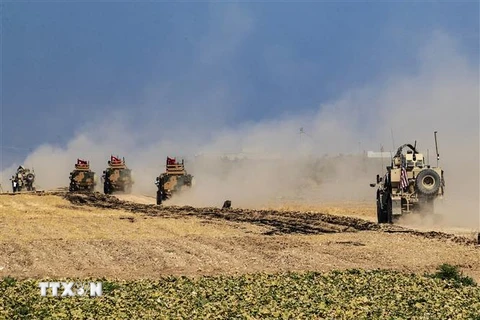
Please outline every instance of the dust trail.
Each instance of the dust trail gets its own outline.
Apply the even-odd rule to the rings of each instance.
[[[173,200],[172,204],[206,205],[219,206],[226,199],[231,199],[236,206],[257,207],[269,202],[300,199],[303,204],[329,202],[336,200],[374,200],[374,190],[367,185],[374,180],[375,173],[383,173],[380,162],[365,157],[363,151],[379,149],[381,145],[393,152],[390,132],[394,132],[396,144],[412,143],[416,140],[420,151],[429,152],[431,165],[435,161],[433,131],[438,131],[441,163],[445,170],[447,199],[440,208],[448,225],[478,227],[480,223],[478,198],[479,194],[479,93],[478,66],[471,63],[463,56],[454,40],[441,33],[435,33],[418,53],[419,68],[415,74],[393,74],[380,84],[373,82],[354,91],[347,92],[336,101],[321,104],[315,114],[281,115],[277,118],[257,123],[242,124],[235,128],[210,126],[208,122],[200,123],[191,117],[168,134],[165,128],[158,129],[147,126],[133,130],[123,121],[102,120],[88,124],[88,129],[82,131],[64,148],[42,145],[26,158],[24,164],[35,167],[40,185],[46,189],[68,184],[68,173],[77,157],[84,157],[90,160],[95,170],[101,174],[111,153],[126,157],[127,164],[134,170],[136,183],[133,190],[137,194],[155,195],[154,178],[163,171],[166,156],[184,155],[187,160],[187,169],[196,176],[196,186],[191,190]],[[224,161],[210,154],[242,153],[249,155],[250,160]],[[2,172],[3,185],[18,164]],[[298,134],[303,126],[309,137]],[[122,116],[127,119],[134,109]],[[205,154],[203,158],[193,156],[200,153]],[[144,137],[151,137],[147,144]]]

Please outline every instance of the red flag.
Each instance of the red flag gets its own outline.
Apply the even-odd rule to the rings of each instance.
[[[121,163],[121,160],[118,158],[114,156],[111,156],[111,162],[112,164],[116,164]]]
[[[167,165],[175,165],[176,163],[176,162],[175,158],[173,158],[167,157]]]

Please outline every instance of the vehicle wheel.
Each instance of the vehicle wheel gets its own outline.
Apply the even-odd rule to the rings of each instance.
[[[429,168],[422,171],[417,175],[415,183],[416,183],[416,188],[418,192],[422,195],[428,196],[436,194],[439,190],[441,186],[441,179],[438,173],[432,169]]]
[[[385,208],[382,209],[382,199],[378,190],[377,193],[377,215],[377,219],[378,223],[387,223],[388,221],[388,217]]]
[[[389,193],[386,199],[386,204],[385,208],[387,219],[387,223],[392,224],[393,224],[394,220],[393,217],[393,213],[392,200],[390,195]]]
[[[159,190],[157,190],[156,199],[156,203],[157,205],[161,205],[162,203],[162,192]]]
[[[434,213],[434,199],[424,199],[420,204],[420,211],[421,213],[426,215],[430,215]]]
[[[108,194],[107,195],[111,193],[111,190],[108,183],[105,183],[104,186],[104,194]]]

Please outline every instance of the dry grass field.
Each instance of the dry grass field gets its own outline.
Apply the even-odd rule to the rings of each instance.
[[[233,209],[226,213],[220,210],[170,207],[158,207],[152,204],[153,199],[141,196],[125,195],[117,197],[130,202],[117,201],[114,197],[85,200],[46,193],[42,195],[0,195],[0,276],[11,276],[19,278],[68,277],[110,277],[127,279],[156,278],[165,275],[204,275],[241,274],[257,272],[306,271],[324,271],[355,268],[372,269],[387,269],[419,273],[430,272],[443,263],[459,265],[464,273],[480,282],[480,248],[473,244],[468,245],[441,235],[406,232],[402,229],[380,228],[374,223],[375,213],[372,204],[362,203],[326,204],[314,207],[301,206],[297,204],[283,205],[263,211]]]

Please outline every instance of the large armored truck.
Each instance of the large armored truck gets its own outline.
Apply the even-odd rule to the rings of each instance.
[[[190,173],[189,175],[185,169],[183,158],[181,163],[177,163],[176,158],[167,157],[166,166],[166,171],[156,178],[155,184],[157,185],[157,194],[156,199],[157,205],[161,205],[163,201],[171,198],[175,194],[183,190],[192,186],[193,177]]]
[[[120,159],[118,156],[112,156],[108,162],[108,167],[103,173],[102,178],[104,189],[104,194],[111,194],[114,192],[118,192],[131,193],[132,187],[134,182],[131,169],[128,168],[125,163],[125,158]]]
[[[438,166],[439,156],[436,135],[435,131],[435,141],[437,152],[437,166],[433,167],[426,163],[423,154],[418,152],[415,145],[407,144],[400,146],[391,161],[391,165],[386,167],[387,171],[383,178],[377,175],[377,183],[370,184],[371,187],[379,186],[376,193],[377,213],[377,217],[378,223],[392,223],[404,214],[408,214],[415,212],[426,214],[434,214],[434,200],[443,198],[445,187],[444,172],[442,168]],[[405,148],[409,149],[406,153],[402,153]]]
[[[20,166],[17,168],[17,172],[9,179],[12,181],[12,187],[14,194],[15,192],[28,191],[35,191],[34,183],[35,181],[35,175],[34,171],[27,168],[22,167],[24,166]]]
[[[97,178],[95,173],[90,168],[89,162],[82,159],[77,159],[74,170],[70,174],[70,181],[69,190],[70,192],[79,191],[88,191],[93,192],[97,183]]]

